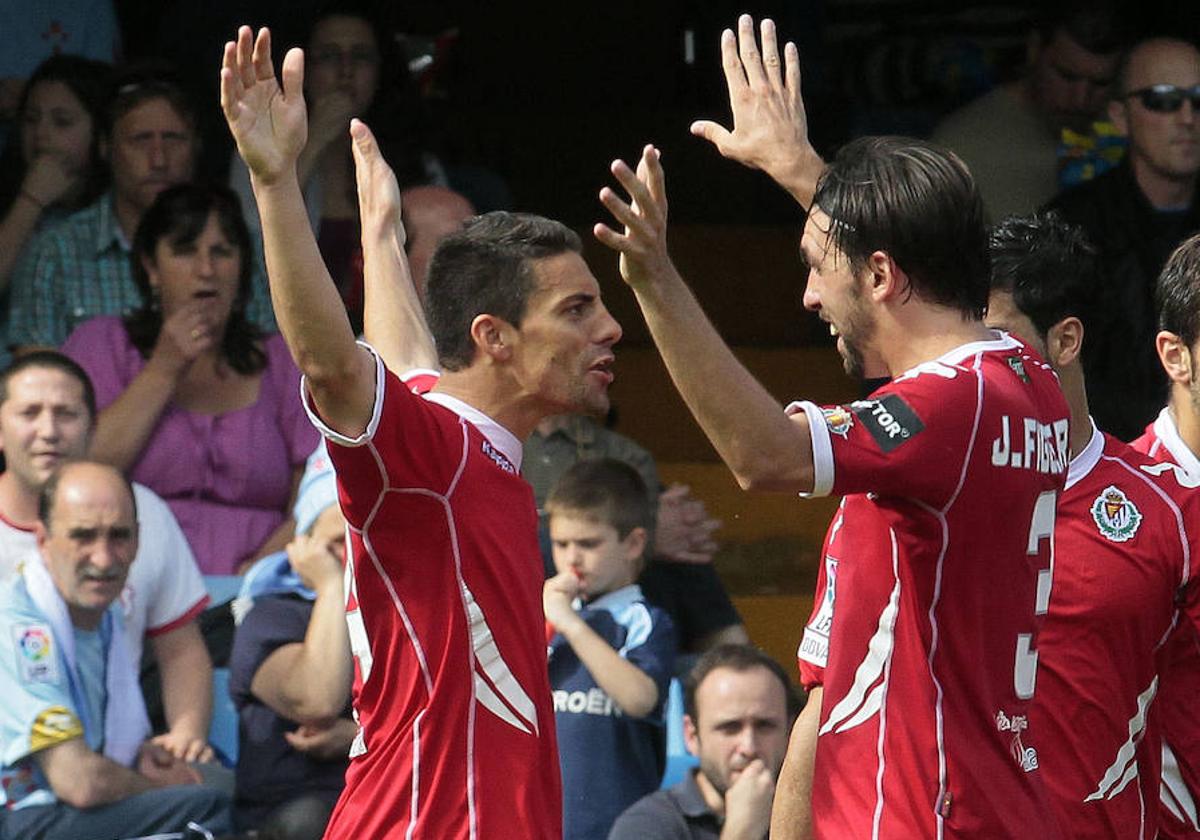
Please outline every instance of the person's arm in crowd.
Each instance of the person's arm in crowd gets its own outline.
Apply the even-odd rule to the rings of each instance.
[[[116,802],[157,787],[198,783],[201,779],[196,772],[162,748],[148,742],[143,745],[136,770],[125,767],[90,749],[81,737],[35,752],[34,757],[58,799],[72,807],[84,809]]]
[[[283,645],[272,652],[255,671],[250,688],[253,694],[278,714],[297,723],[328,727],[343,711],[349,698],[352,678],[352,656],[344,609],[343,570],[340,560],[326,544],[308,535],[299,535],[288,546],[288,559],[305,584],[317,594],[303,642]]]
[[[64,198],[79,181],[79,176],[72,175],[64,166],[59,157],[53,154],[41,154],[30,163],[18,192],[4,217],[0,221],[0,293],[8,288],[13,269],[36,230],[41,217],[49,207]]]
[[[703,501],[694,497],[686,485],[674,484],[659,494],[655,528],[654,555],[673,562],[700,564],[711,563],[718,545],[711,535],[722,525],[720,521],[710,517]]]
[[[793,727],[786,756],[776,786],[774,804],[772,809],[770,837],[774,840],[810,840],[812,836],[812,823],[811,806],[813,769],[818,735],[823,687],[815,686],[809,690],[806,703]]]
[[[99,413],[90,449],[91,457],[125,472],[132,467],[154,435],[161,417],[173,398],[178,385],[193,362],[218,344],[221,337],[219,324],[214,323],[207,307],[196,305],[183,308],[164,320],[154,347],[146,363],[116,399]]]
[[[692,124],[690,132],[711,142],[723,156],[763,171],[791,194],[803,208],[809,208],[824,163],[809,141],[807,118],[802,96],[799,55],[794,43],[788,42],[784,49],[782,76],[775,24],[767,18],[761,22],[761,54],[755,41],[753,21],[749,14],[739,17],[737,35],[726,29],[721,36],[722,65],[727,84],[734,125],[731,132],[714,121],[698,120]]]
[[[725,814],[720,836],[721,840],[760,840],[766,836],[772,818],[771,807],[776,788],[772,773],[761,759],[756,758],[750,761],[724,795]]]
[[[303,724],[295,730],[284,733],[284,738],[293,749],[319,761],[345,760],[358,731],[358,726],[352,719],[343,717],[337,719],[327,726]]]
[[[546,619],[571,647],[601,689],[630,717],[642,717],[652,712],[658,701],[658,689],[651,677],[623,657],[586,623],[572,607],[572,601],[578,594],[578,580],[572,572],[565,571],[547,580],[544,585],[543,600]]]
[[[402,220],[400,191],[394,173],[383,158],[374,135],[362,121],[354,120],[351,124],[352,146],[355,165],[364,262],[364,336],[379,353],[387,367],[398,375],[414,368],[436,369],[438,364],[437,352],[428,328],[412,277],[405,251],[406,233]]]
[[[620,272],[634,292],[651,333],[680,395],[744,490],[812,491],[814,478],[813,457],[808,421],[802,411],[789,419],[778,402],[754,378],[723,341],[671,261],[666,245],[667,205],[664,177],[657,148],[646,146],[636,173],[622,161],[613,162],[611,171],[632,199],[629,204],[607,187],[600,192],[601,201],[625,229],[621,234],[604,224],[597,224],[593,232],[600,242],[620,253]]]
[[[212,663],[196,621],[192,620],[167,632],[149,638],[161,674],[163,703],[168,731],[150,740],[179,759],[190,762],[204,762],[212,759],[213,751],[207,740],[212,710]]]
[[[288,51],[282,65],[282,85],[277,81],[271,61],[269,30],[261,29],[255,39],[249,27],[240,27],[236,42],[226,43],[220,80],[222,109],[241,155],[248,166],[262,224],[264,251],[274,310],[282,334],[323,420],[334,430],[353,438],[365,431],[373,410],[375,391],[375,363],[369,352],[358,346],[341,298],[322,260],[308,220],[297,172],[297,159],[306,142],[307,116],[303,96],[304,54],[298,47]]]

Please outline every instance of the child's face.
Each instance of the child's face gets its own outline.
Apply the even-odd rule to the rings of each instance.
[[[645,529],[635,528],[622,540],[615,527],[582,514],[567,512],[554,512],[550,517],[549,526],[553,557],[557,571],[561,573],[569,571],[579,580],[581,597],[590,599],[632,583],[635,577],[634,570],[645,546]]]

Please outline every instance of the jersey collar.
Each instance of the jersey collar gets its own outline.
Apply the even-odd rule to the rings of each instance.
[[[455,397],[436,391],[432,391],[422,396],[429,401],[443,406],[474,425],[510,462],[519,473],[522,463],[523,447],[521,441],[507,429],[484,413]]]
[[[995,330],[991,330],[996,335],[996,339],[972,342],[957,347],[937,359],[938,362],[949,365],[958,365],[968,358],[983,352],[1006,350],[1024,348],[1024,344],[1006,332]]]
[[[630,584],[615,590],[605,593],[593,600],[585,603],[578,599],[579,604],[590,609],[600,609],[615,610],[629,605],[644,598],[638,584]]]
[[[1200,461],[1182,439],[1169,407],[1164,407],[1153,424],[1153,429],[1155,434],[1177,463],[1189,476],[1200,477]]]
[[[1069,467],[1067,479],[1064,489],[1068,489],[1088,475],[1098,462],[1103,451],[1105,442],[1103,434],[1099,431],[1090,415],[1088,419],[1092,429],[1092,434],[1087,444],[1082,451],[1071,460]]]

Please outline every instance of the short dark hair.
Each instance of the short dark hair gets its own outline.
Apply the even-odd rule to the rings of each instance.
[[[136,495],[130,480],[123,472],[107,464],[102,464],[98,462],[73,461],[63,465],[52,473],[39,492],[38,499],[38,518],[48,533],[51,527],[58,487],[63,475],[73,467],[88,463],[109,469],[119,476],[127,491],[131,504],[134,522],[138,520]]]
[[[843,147],[819,180],[812,203],[832,219],[830,242],[845,255],[856,273],[863,271],[872,252],[885,251],[909,277],[911,292],[927,302],[955,308],[970,319],[980,320],[987,303],[988,279],[987,239],[982,201],[966,165],[952,153],[925,141],[893,136],[857,138]]]
[[[761,667],[768,670],[778,679],[784,690],[788,720],[795,718],[803,706],[801,695],[783,668],[778,662],[756,647],[746,644],[725,643],[711,648],[701,656],[683,680],[684,713],[697,723],[696,694],[699,687],[711,672],[722,667],[740,673]]]
[[[1089,52],[1098,55],[1108,55],[1120,50],[1124,45],[1126,29],[1118,3],[1114,0],[1057,0],[1057,2],[1047,2],[1041,8],[1041,12],[1035,19],[1035,28],[1043,43],[1048,43],[1056,32],[1061,32]]]
[[[1177,334],[1188,348],[1194,347],[1200,336],[1200,233],[1190,237],[1177,247],[1168,259],[1157,280],[1155,297],[1159,316],[1159,329]]]
[[[1088,240],[1082,229],[1065,221],[1053,210],[1025,216],[1010,216],[993,227],[990,237],[991,273],[991,289],[1012,293],[1016,308],[1029,318],[1043,339],[1054,325],[1069,316],[1076,316],[1087,326],[1100,268],[1098,252]]]
[[[580,460],[563,473],[547,497],[545,509],[549,516],[561,513],[578,513],[613,527],[622,539],[636,528],[649,529],[653,520],[653,510],[649,490],[638,472],[625,462],[610,458]]]
[[[120,69],[113,79],[113,93],[108,106],[105,133],[110,134],[118,121],[128,113],[144,103],[156,99],[164,99],[192,130],[197,145],[200,139],[197,113],[195,104],[185,90],[172,66],[162,61],[148,61],[126,66]]]
[[[47,368],[61,372],[77,380],[80,384],[84,403],[91,421],[94,422],[97,414],[97,407],[94,387],[87,372],[75,361],[61,352],[54,350],[39,350],[19,356],[0,373],[0,405],[8,401],[9,395],[9,384],[16,375],[32,369]]]
[[[237,293],[221,344],[221,357],[234,370],[243,375],[256,373],[266,368],[266,356],[260,345],[262,333],[246,316],[246,309],[251,297],[254,259],[249,236],[238,199],[228,188],[214,185],[180,184],[162,191],[144,214],[135,234],[130,256],[133,277],[144,304],[124,320],[131,341],[143,357],[149,358],[162,329],[162,314],[143,262],[144,258],[153,259],[158,243],[164,239],[176,247],[193,243],[204,229],[210,216],[215,214],[221,231],[239,251],[241,262]]]
[[[444,238],[436,248],[429,266],[425,302],[427,320],[438,351],[440,365],[447,371],[458,371],[470,366],[474,359],[475,349],[470,333],[471,324],[480,314],[492,314],[519,328],[531,293],[535,287],[534,261],[583,250],[578,235],[561,223],[536,215],[495,211],[468,219],[460,230]]]

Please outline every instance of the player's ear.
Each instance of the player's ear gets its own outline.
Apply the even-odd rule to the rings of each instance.
[[[1064,366],[1073,362],[1080,356],[1084,334],[1084,328],[1080,319],[1074,316],[1068,316],[1051,327],[1047,335],[1047,351],[1050,357],[1048,360],[1057,367]]]
[[[641,557],[645,550],[647,539],[647,532],[645,528],[640,526],[634,528],[623,538],[622,542],[626,558],[631,561],[636,560]]]
[[[1179,336],[1172,332],[1164,330],[1158,333],[1156,337],[1156,349],[1162,366],[1171,382],[1189,386],[1193,380],[1191,370],[1192,362],[1190,350]]]
[[[511,356],[512,349],[511,332],[511,326],[505,321],[499,317],[484,313],[475,317],[470,326],[470,334],[473,342],[478,351],[483,353],[496,361],[507,361]]]
[[[683,734],[685,747],[690,754],[699,757],[699,741],[697,728],[691,716],[686,714],[683,717]]]
[[[886,251],[875,251],[867,258],[867,268],[869,272],[869,285],[867,290],[873,298],[881,301],[892,297],[907,288],[908,278]]]

